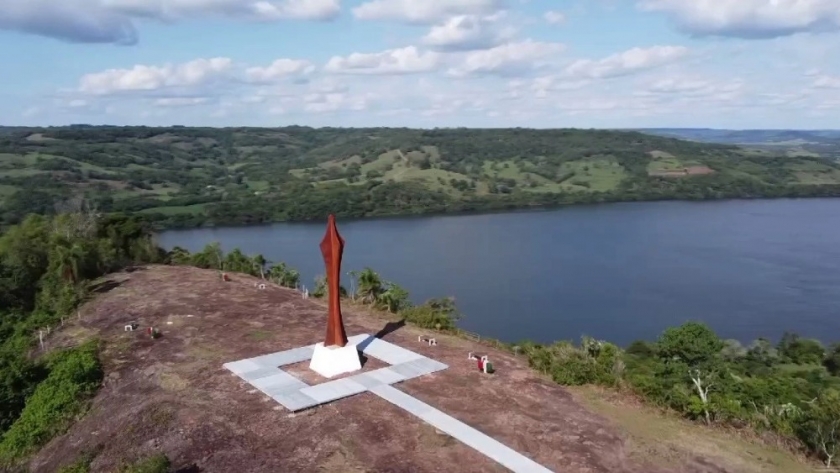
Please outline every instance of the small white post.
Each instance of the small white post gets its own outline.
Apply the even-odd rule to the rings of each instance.
[[[39,343],[42,350],[44,349],[44,344],[43,337],[44,333],[42,329],[39,329]]]

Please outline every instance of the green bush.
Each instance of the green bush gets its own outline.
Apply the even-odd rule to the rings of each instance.
[[[170,470],[171,463],[167,456],[163,454],[157,454],[137,462],[131,465],[124,466],[120,471],[120,473],[166,473]]]
[[[590,384],[615,385],[623,373],[624,365],[619,348],[612,344],[584,337],[580,348],[574,346],[571,342],[563,341],[547,346],[526,343],[522,344],[523,351],[528,357],[530,366],[535,369],[551,376],[554,381],[563,385],[579,385]]]
[[[38,384],[18,418],[0,440],[0,460],[8,462],[16,460],[33,451],[67,429],[73,419],[84,410],[86,401],[98,388],[103,375],[98,356],[98,346],[96,342],[89,342],[78,347],[55,353],[45,362],[50,372],[45,380]]]
[[[57,473],[89,473],[90,469],[90,465],[95,458],[94,454],[90,453],[86,453],[82,455],[76,461],[59,469]]]
[[[454,302],[451,298],[443,298],[441,299],[433,299],[428,301],[422,305],[410,307],[403,309],[399,313],[406,321],[424,328],[432,328],[440,330],[452,330],[456,328],[456,322],[461,318],[461,314],[456,309]]]

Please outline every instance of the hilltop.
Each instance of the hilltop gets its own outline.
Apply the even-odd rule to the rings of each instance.
[[[670,137],[703,142],[733,144],[742,146],[760,154],[769,155],[781,155],[791,157],[805,156],[829,158],[835,160],[840,159],[840,130],[774,130],[770,129],[742,130],[675,128],[659,128],[657,129],[641,129],[637,131],[665,137]]]
[[[243,224],[321,218],[331,211],[341,217],[355,217],[494,210],[522,207],[633,200],[832,196],[840,195],[840,162],[808,152],[788,153],[682,140],[631,131],[500,129],[309,128],[305,127],[263,128],[118,127],[80,126],[44,128],[0,128],[0,224],[16,223],[27,213],[53,213],[57,202],[82,194],[104,212],[140,212],[162,227]]]
[[[499,466],[477,452],[368,392],[293,415],[221,367],[226,362],[309,344],[323,337],[325,310],[323,302],[301,299],[297,292],[270,284],[265,291],[253,287],[258,278],[236,274],[225,284],[214,270],[153,265],[111,275],[97,282],[96,298],[81,307],[78,315],[46,340],[48,350],[75,345],[93,337],[101,338],[105,380],[87,413],[65,434],[55,438],[28,461],[32,471],[52,472],[89,454],[91,472],[115,472],[120,465],[163,452],[172,462],[172,467],[183,472],[362,472],[503,471]],[[417,335],[429,333],[409,325],[387,331],[383,338],[450,365],[445,371],[400,383],[397,388],[431,404],[558,472],[795,472],[808,470],[792,457],[707,428],[673,420],[631,403],[620,405],[557,385],[529,368],[525,358],[449,335],[436,334],[440,345],[432,347],[417,343]],[[376,333],[389,326],[388,320],[348,304],[344,309],[348,333]],[[469,351],[488,353],[498,370],[493,376],[482,375],[465,356]],[[140,332],[124,332],[124,325],[132,321],[161,328],[162,337],[154,341]],[[288,371],[305,377],[305,367]]]

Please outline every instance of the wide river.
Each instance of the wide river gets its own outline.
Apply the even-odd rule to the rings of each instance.
[[[691,320],[705,321],[723,337],[747,342],[760,336],[777,340],[786,329],[827,342],[840,341],[840,199],[633,203],[572,207],[554,211],[351,221],[339,221],[339,229],[346,241],[343,272],[368,266],[409,290],[415,303],[437,296],[454,296],[464,315],[460,327],[506,341],[576,339],[585,334],[624,345],[636,339],[655,339],[665,328]],[[325,229],[325,221],[312,224],[279,224],[255,227],[203,229],[164,232],[158,242],[167,249],[177,245],[195,251],[216,240],[227,250],[238,247],[247,254],[261,253],[271,260],[285,262],[300,270],[306,285],[325,270],[318,246]],[[348,277],[341,282],[349,288]]]

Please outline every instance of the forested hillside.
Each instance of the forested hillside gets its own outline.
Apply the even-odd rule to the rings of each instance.
[[[840,163],[820,156],[776,156],[726,145],[691,142],[633,132],[599,130],[465,129],[354,129],[293,127],[277,128],[170,128],[73,126],[53,128],[0,128],[0,192],[2,225],[17,223],[27,213],[54,213],[56,203],[81,194],[102,212],[141,212],[162,227],[255,223],[320,218],[331,211],[342,217],[355,217],[483,210],[596,202],[668,199],[702,199],[840,195]]]

